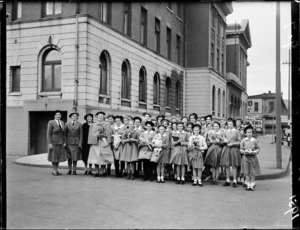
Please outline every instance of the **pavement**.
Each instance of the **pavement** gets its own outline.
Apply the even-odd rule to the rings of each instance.
[[[262,136],[258,136],[258,139],[260,147],[260,152],[258,158],[260,164],[261,170],[261,174],[256,176],[256,180],[277,179],[286,176],[290,172],[291,147],[287,146],[286,141],[282,147],[282,168],[278,169],[276,166],[276,144],[272,142],[272,135],[266,135]],[[44,154],[32,155],[18,158],[13,160],[14,163],[24,165],[36,167],[43,167],[52,168],[52,164],[47,159],[47,153],[42,153]],[[78,161],[77,166],[78,170],[84,170],[84,165],[82,161]],[[60,163],[59,167],[64,169],[68,169],[67,162],[68,161]],[[112,170],[112,174],[114,174],[114,164],[111,168]],[[225,179],[223,176],[219,179]]]

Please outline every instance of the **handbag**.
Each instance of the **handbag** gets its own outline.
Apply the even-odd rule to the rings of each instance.
[[[138,159],[140,160],[147,159],[145,160],[150,160],[153,153],[149,148],[148,146],[144,146],[140,148]]]

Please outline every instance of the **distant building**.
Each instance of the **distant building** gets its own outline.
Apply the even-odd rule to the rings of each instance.
[[[232,118],[241,117],[243,120],[247,114],[247,101],[248,97],[247,92],[247,66],[249,66],[247,50],[252,46],[250,31],[249,20],[242,20],[241,23],[229,24],[227,25],[226,34],[226,46],[227,50],[226,55],[226,65],[227,95],[228,106],[227,111],[227,117],[234,117]]]
[[[262,119],[263,121],[263,132],[271,134],[276,127],[276,94],[270,91],[267,93],[265,93],[257,95],[253,95],[248,97],[248,116],[251,117],[258,119]],[[286,105],[283,99],[281,99],[281,118],[282,128],[287,128],[288,126],[287,113],[288,113]]]

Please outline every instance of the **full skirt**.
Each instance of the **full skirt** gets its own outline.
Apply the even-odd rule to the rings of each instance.
[[[88,162],[90,164],[96,164],[101,165],[112,164],[114,161],[113,153],[111,149],[111,146],[109,145],[105,147],[102,146],[105,146],[104,142],[101,140],[99,140],[98,144],[95,145],[91,145],[89,153]]]
[[[214,144],[209,147],[204,161],[204,165],[210,166],[216,168],[220,166],[220,162],[221,158],[222,148],[218,145]]]
[[[169,163],[171,164],[182,165],[188,165],[187,148],[186,146],[174,146],[174,148],[172,149]]]
[[[228,166],[236,167],[241,166],[241,159],[240,150],[239,148],[235,146],[231,147],[225,146],[222,151],[221,159],[220,162],[220,166],[221,166],[230,167]]]
[[[243,156],[243,164],[242,169],[243,167],[243,173],[246,175],[254,174],[253,175],[261,174],[261,172],[259,162],[257,158],[257,156]]]
[[[72,159],[70,160],[75,161],[82,160],[82,156],[81,149],[77,146],[79,145],[67,145],[67,149],[66,150],[68,159]]]
[[[136,143],[125,143],[123,147],[122,154],[120,155],[120,159],[121,161],[130,162],[134,162],[138,161],[138,148]]]
[[[195,149],[194,149],[188,152],[190,153],[188,153],[189,159],[189,166],[191,166],[196,169],[202,169],[203,167],[203,152],[199,150]]]

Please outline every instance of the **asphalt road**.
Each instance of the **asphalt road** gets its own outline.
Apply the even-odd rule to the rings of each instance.
[[[80,176],[66,175],[66,170],[60,170],[64,175],[57,177],[51,175],[51,169],[18,165],[12,163],[12,158],[7,158],[7,210],[8,228],[125,228],[223,228],[275,228],[279,229],[292,227],[291,212],[284,214],[290,209],[288,205],[292,193],[291,180],[291,175],[281,179],[257,181],[256,191],[252,192],[245,191],[241,186],[237,188],[224,187],[220,184],[216,186],[204,182],[204,187],[193,187],[190,182],[179,186],[169,180],[164,184],[159,184],[155,182],[144,182],[140,179],[129,181],[123,178],[108,177],[104,178],[98,178],[82,175],[83,171],[78,171]]]

